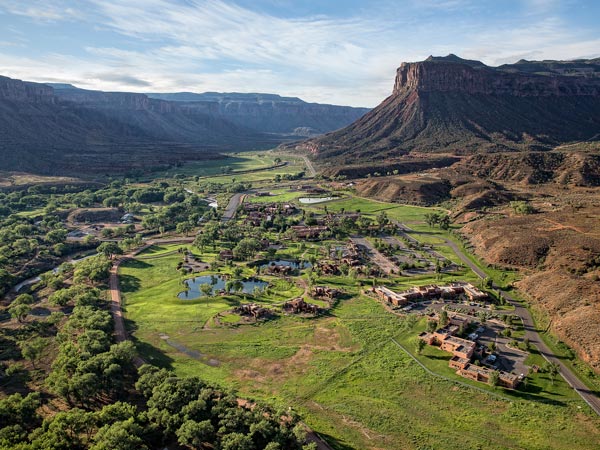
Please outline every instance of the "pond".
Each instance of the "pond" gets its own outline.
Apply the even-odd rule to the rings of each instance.
[[[219,275],[208,275],[206,276],[200,276],[185,280],[184,283],[187,287],[187,290],[181,292],[176,296],[180,299],[185,300],[191,300],[199,298],[205,295],[199,287],[203,284],[208,284],[212,286],[214,293],[225,289],[225,285],[228,280]],[[257,279],[244,279],[246,280],[241,280],[243,285],[243,293],[252,294],[256,288],[265,288],[268,284],[267,282]]]
[[[278,260],[271,260],[260,265],[261,268],[265,268],[269,266],[285,266],[290,267],[294,269],[303,269],[312,267],[311,263],[307,262],[304,262],[288,260],[276,259]]]
[[[329,201],[341,198],[339,197],[334,196],[330,196],[328,197],[303,197],[299,198],[299,202],[303,204],[315,204]]]

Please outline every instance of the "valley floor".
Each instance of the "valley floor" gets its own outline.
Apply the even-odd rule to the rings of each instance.
[[[174,369],[179,375],[197,375],[209,381],[237,388],[245,397],[261,399],[299,411],[307,423],[335,449],[479,448],[578,449],[594,448],[600,440],[600,419],[562,378],[554,380],[546,374],[535,375],[525,391],[512,391],[475,382],[466,382],[447,369],[447,355],[434,349],[415,355],[415,336],[424,329],[426,322],[411,315],[395,314],[365,292],[370,283],[382,283],[401,291],[415,285],[465,280],[477,283],[481,274],[499,279],[498,272],[490,271],[465,251],[450,233],[426,225],[424,218],[430,209],[380,202],[356,197],[349,191],[339,191],[340,199],[312,205],[298,204],[297,199],[304,194],[295,187],[308,182],[272,182],[274,174],[255,172],[247,176],[254,184],[245,202],[291,202],[314,214],[351,212],[358,211],[374,220],[384,211],[389,219],[407,226],[407,237],[417,239],[460,268],[448,273],[426,273],[406,276],[393,273],[369,278],[340,275],[311,275],[306,271],[290,279],[261,275],[273,288],[259,295],[216,295],[195,300],[178,300],[183,280],[191,277],[175,269],[182,256],[177,250],[183,246],[208,264],[218,259],[219,245],[202,250],[186,244],[161,244],[120,265],[119,276],[127,328],[144,361]],[[307,284],[333,286],[349,294],[325,313],[316,317],[281,314],[267,321],[241,325],[234,316],[231,324],[217,323],[215,317],[250,300],[275,309],[288,300],[306,294]],[[325,242],[289,242],[276,256],[291,259],[321,258],[321,249],[343,245],[343,241],[331,238]],[[503,287],[512,283],[516,273],[508,272],[501,277]],[[542,365],[542,356],[534,349],[529,362]],[[253,276],[254,269],[239,263],[245,277]],[[231,273],[232,267],[220,265],[219,273]],[[377,238],[360,236],[375,246]],[[251,195],[257,192],[270,192],[264,197]]]

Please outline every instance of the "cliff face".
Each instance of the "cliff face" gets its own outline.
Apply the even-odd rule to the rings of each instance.
[[[229,122],[197,111],[187,111],[174,102],[151,99],[144,94],[114,93],[81,90],[65,87],[55,89],[45,85],[0,77],[0,158],[2,169],[54,174],[77,173],[106,173],[162,167],[181,162],[215,157],[215,152],[225,150],[267,148],[277,145],[280,141]]]
[[[53,88],[43,84],[22,81],[6,77],[0,76],[0,99],[3,99],[17,101],[25,101],[35,103],[54,103],[54,92]]]
[[[402,64],[398,69],[392,94],[377,107],[346,128],[303,143],[298,147],[310,151],[323,159],[323,164],[362,163],[397,157],[414,151],[471,154],[485,152],[547,150],[564,143],[600,138],[600,60],[521,62],[496,68],[489,67],[480,62],[464,60],[453,55],[446,57],[430,57],[426,61]]]
[[[238,125],[266,133],[295,134],[299,132],[315,135],[332,131],[348,125],[365,114],[369,109],[324,104],[308,103],[294,97],[282,97],[278,95],[267,94],[217,93],[212,92],[203,94],[185,93],[163,94],[147,94],[152,98],[165,100],[176,101],[186,109],[199,111],[226,119]]]
[[[117,109],[139,111],[145,110],[164,113],[173,112],[176,108],[175,104],[171,102],[151,99],[144,94],[120,92],[109,92],[86,90],[75,88],[68,88],[64,89],[56,89],[55,93],[60,99],[96,108],[105,109]]]
[[[424,61],[416,63],[402,63],[398,69],[393,91],[393,95],[398,95],[403,91],[409,89],[415,89],[422,92],[459,92],[471,94],[498,95],[506,95],[522,97],[557,96],[600,96],[600,78],[595,78],[568,76],[548,76],[524,73],[510,73],[494,70],[485,66],[475,68],[470,65],[452,62],[432,61]]]
[[[510,95],[520,97],[560,96],[576,96],[580,95],[595,96],[600,96],[600,78],[595,78],[568,76],[550,76],[522,73],[509,73],[492,69],[486,66],[476,67],[461,63],[440,61],[425,61],[416,63],[402,63],[396,73],[393,95],[398,95],[403,91],[409,89],[416,89],[423,92],[463,92],[469,94],[502,95]]]

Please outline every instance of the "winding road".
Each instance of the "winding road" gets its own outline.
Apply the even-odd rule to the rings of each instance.
[[[497,290],[503,298],[515,308],[514,313],[521,318],[525,332],[525,338],[529,339],[530,344],[535,345],[543,357],[548,361],[558,365],[560,374],[565,380],[582,398],[599,416],[600,414],[600,398],[581,381],[573,371],[564,364],[559,357],[555,355],[552,351],[541,338],[535,326],[533,319],[529,310],[505,291],[495,284],[493,284],[492,288]],[[457,256],[466,265],[480,278],[485,279],[488,275],[481,269],[470,259],[464,254],[455,242],[444,238],[445,243]],[[402,224],[402,230],[418,233]],[[416,240],[413,238],[405,234],[409,239]]]
[[[541,355],[548,361],[558,365],[560,374],[565,380],[582,398],[599,416],[600,414],[600,398],[583,383],[552,351],[541,338],[536,328],[532,317],[528,309],[512,297],[506,292],[500,289],[497,285],[493,284],[493,288],[498,290],[501,296],[515,308],[514,313],[520,317],[523,323],[525,334],[525,338],[529,339],[529,342],[537,347]],[[445,239],[446,243],[461,260],[466,264],[481,278],[485,278],[486,274],[473,263],[458,247],[455,243],[449,240]]]

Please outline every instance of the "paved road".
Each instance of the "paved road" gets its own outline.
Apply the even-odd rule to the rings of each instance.
[[[302,156],[302,157],[305,162],[308,172],[308,178],[313,178],[316,176],[316,172],[312,163],[307,156]]]
[[[352,236],[351,239],[354,243],[362,246],[366,248],[373,262],[375,262],[384,272],[388,274],[395,273],[400,273],[399,267],[393,262],[376,249],[367,238],[359,236]]]
[[[549,362],[558,364],[560,374],[567,382],[583,399],[599,416],[600,414],[600,398],[592,391],[566,366],[561,361],[542,340],[534,324],[534,322],[529,310],[507,293],[494,284],[493,288],[498,290],[503,298],[515,308],[514,314],[518,315],[521,319],[523,323],[525,331],[525,338],[529,339],[529,342],[537,347],[542,356]],[[454,253],[482,279],[487,277],[486,273],[474,264],[459,248],[455,243],[445,238],[446,244],[452,249]]]
[[[235,215],[239,206],[243,201],[246,195],[245,193],[235,193],[231,198],[223,214],[222,218],[222,222],[226,222],[234,218]]]

